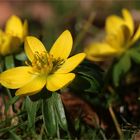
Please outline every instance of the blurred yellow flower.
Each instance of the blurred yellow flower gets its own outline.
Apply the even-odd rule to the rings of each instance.
[[[20,88],[16,91],[16,95],[32,95],[37,93],[42,90],[42,89],[46,84],[46,88],[50,91],[55,91],[60,89],[65,86],[69,83],[75,78],[75,74],[73,73],[68,73],[71,72],[85,57],[85,53],[80,53],[69,58],[68,57],[71,51],[73,42],[71,34],[68,30],[65,30],[56,41],[52,47],[49,53],[46,50],[43,44],[36,38],[32,36],[28,36],[25,40],[25,52],[29,59],[28,66],[23,66],[10,69],[0,74],[0,81],[2,85],[8,88],[15,89]]]
[[[28,32],[28,25],[26,19],[22,25],[22,22],[19,17],[18,17],[14,15],[12,16],[8,19],[8,20],[6,24],[5,31],[2,31],[0,28],[0,55],[7,55],[18,51],[19,49],[19,45],[23,42],[25,37],[27,36]]]
[[[133,20],[131,15],[127,9],[123,9],[122,12],[123,17],[121,17],[114,15],[109,16],[106,20],[105,28],[106,34],[105,39],[100,42],[94,42],[85,48],[85,51],[87,58],[88,59],[92,61],[103,61],[110,57],[118,56],[124,52],[139,39],[140,35],[140,25],[135,33],[134,29],[134,25]]]

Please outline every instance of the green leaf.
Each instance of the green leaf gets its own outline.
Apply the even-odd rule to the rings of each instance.
[[[29,97],[26,97],[25,102],[25,107],[28,114],[28,122],[29,120],[28,124],[28,128],[31,129],[32,127],[32,130],[35,130],[35,124],[36,114],[39,107],[38,104],[39,104],[38,101],[34,102],[31,101]]]
[[[15,96],[11,98],[9,102],[10,106],[11,105],[17,102],[20,98],[19,96]]]
[[[55,113],[55,110],[53,102],[53,97],[51,96],[50,98],[44,99],[43,98],[42,109],[43,119],[47,133],[48,135],[52,137],[56,135],[57,131],[57,125],[58,127],[57,120]]]
[[[9,56],[5,56],[5,63],[6,69],[9,69],[14,67],[15,66],[14,62],[14,58],[13,55],[7,55]]]
[[[8,101],[5,107],[6,112],[7,112],[10,106],[14,104],[18,101],[20,97],[18,96],[13,96],[15,97],[11,97]]]
[[[131,51],[130,50],[130,54],[133,61],[137,63],[140,63],[140,52],[138,50],[134,49]]]
[[[52,92],[53,99],[53,103],[55,108],[55,112],[58,120],[58,122],[61,128],[66,131],[68,130],[67,121],[65,114],[64,108],[62,102],[60,95],[58,93],[54,92],[53,94]]]
[[[15,58],[20,61],[24,61],[27,60],[27,57],[24,52],[22,52],[20,53],[15,55]]]
[[[126,71],[127,73],[131,66],[131,61],[129,53],[127,53],[123,55],[120,59],[115,65],[113,69],[113,79],[115,86],[118,86],[119,84],[120,79],[122,75],[126,74]]]
[[[20,136],[18,136],[15,132],[11,131],[10,132],[10,136],[11,140],[22,140]]]
[[[102,81],[102,75],[103,71],[98,65],[94,64],[87,60],[84,60],[75,70],[76,73],[82,72],[85,73],[89,73],[87,74],[91,75],[97,79],[97,80]]]
[[[84,92],[99,93],[101,89],[101,87],[103,83],[102,79],[103,79],[102,75],[102,71],[98,66],[87,61],[84,61],[80,66],[76,68],[75,73],[76,73],[76,77],[72,83],[71,83],[70,87],[74,90],[78,91],[79,92]]]
[[[101,88],[99,84],[99,82],[97,82],[97,80],[91,77],[92,78],[86,77],[81,76],[83,77],[83,78],[87,80],[90,85],[91,86],[87,89],[85,89],[85,92],[95,92],[99,91],[100,87]]]

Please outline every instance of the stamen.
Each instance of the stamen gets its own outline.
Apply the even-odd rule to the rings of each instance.
[[[65,62],[64,59],[59,58],[57,59],[53,59],[53,65],[52,74],[54,72],[61,67],[61,65]]]
[[[47,75],[51,73],[51,74],[53,73],[58,69],[59,69],[64,62],[64,60],[60,58],[56,59],[53,58],[53,55],[51,55],[45,52],[39,53],[40,52],[35,52],[33,61],[31,62],[26,61],[26,64],[31,66],[32,68],[33,66],[33,70],[38,73],[42,73]]]
[[[31,66],[33,64],[28,60],[26,60],[25,63],[27,66]]]

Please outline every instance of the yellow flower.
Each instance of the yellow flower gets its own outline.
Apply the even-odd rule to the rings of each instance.
[[[0,55],[7,55],[18,51],[19,49],[19,45],[23,42],[25,37],[27,36],[28,32],[28,27],[26,19],[22,25],[22,22],[19,17],[18,17],[14,15],[12,16],[8,19],[8,20],[6,24],[5,31],[0,30]]]
[[[20,88],[16,91],[16,95],[32,95],[37,93],[42,90],[42,89],[46,84],[46,88],[50,91],[55,91],[60,89],[65,86],[69,83],[75,78],[75,74],[73,73],[68,73],[71,72],[85,57],[85,53],[80,53],[69,58],[68,57],[71,51],[73,42],[72,37],[69,31],[65,30],[56,41],[52,47],[49,53],[46,50],[43,44],[36,38],[32,36],[28,36],[25,40],[25,52],[29,59],[28,66],[23,66],[10,69],[0,74],[0,81],[2,85],[8,88],[15,89]]]
[[[105,60],[109,57],[119,56],[120,55],[124,52],[130,47],[139,39],[140,35],[140,25],[135,33],[134,29],[134,25],[132,17],[128,10],[124,9],[122,11],[123,18],[115,15],[109,16],[106,20],[105,30],[106,32],[106,37],[100,42],[95,42],[91,43],[88,47],[85,48],[85,52],[87,55],[87,59],[94,61],[101,61]]]

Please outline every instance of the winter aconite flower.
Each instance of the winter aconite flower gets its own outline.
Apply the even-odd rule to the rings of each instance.
[[[7,22],[5,27],[5,31],[0,30],[0,55],[7,55],[18,51],[19,50],[19,46],[23,41],[28,32],[28,27],[26,19],[22,25],[22,22],[19,17],[18,17],[14,15],[10,17]]]
[[[72,37],[69,31],[65,30],[56,41],[49,52],[47,52],[43,44],[36,38],[32,36],[28,36],[25,41],[25,52],[29,59],[28,66],[23,66],[10,69],[0,74],[0,81],[2,85],[8,88],[15,89],[19,89],[16,91],[16,95],[32,95],[37,93],[42,90],[42,89],[45,85],[49,91],[55,91],[60,89],[65,86],[69,83],[75,78],[75,74],[73,73],[68,73],[71,72],[85,57],[85,53],[80,53],[69,58],[68,57],[71,51],[73,42]]]
[[[87,59],[95,61],[101,61],[106,60],[106,58],[114,56],[117,56],[123,53],[124,52],[138,40],[140,36],[140,25],[138,28],[135,33],[134,29],[134,25],[132,17],[128,10],[124,9],[122,11],[123,18],[115,15],[109,16],[106,20],[105,30],[106,32],[106,36],[102,42],[97,42],[91,43],[86,49],[85,47],[85,52],[87,55]]]

